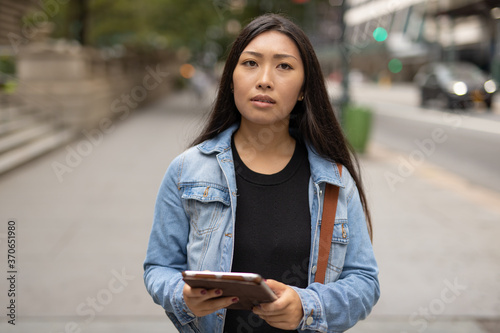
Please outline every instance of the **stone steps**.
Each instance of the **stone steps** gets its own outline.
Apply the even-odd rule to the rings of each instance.
[[[34,123],[25,128],[12,132],[0,138],[0,154],[7,152],[7,151],[18,147],[30,141],[35,140],[39,137],[41,137],[50,132],[55,128],[50,124],[43,124]]]
[[[20,116],[16,118],[8,120],[0,121],[0,137],[6,135],[10,132],[14,131],[19,130],[35,123],[36,123],[36,121],[35,117],[29,116]]]
[[[43,113],[36,111],[33,107],[23,106],[12,106],[0,109],[0,174],[4,173],[30,161],[68,142],[75,137],[74,131],[56,124],[54,121],[50,121]]]
[[[21,146],[0,155],[0,174],[4,173],[32,160],[68,142],[75,137],[75,133],[68,129],[62,129],[58,130],[54,130],[47,134]]]

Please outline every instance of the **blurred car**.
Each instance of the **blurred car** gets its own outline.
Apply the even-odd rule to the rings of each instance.
[[[433,63],[423,66],[418,72],[415,77],[415,82],[419,87],[421,95],[421,106],[426,106],[433,102],[439,107],[451,109],[460,108],[466,108],[474,105],[474,102],[484,102],[488,110],[491,110],[493,94],[499,89],[496,82],[494,81],[473,64],[464,62],[454,62],[450,63]]]

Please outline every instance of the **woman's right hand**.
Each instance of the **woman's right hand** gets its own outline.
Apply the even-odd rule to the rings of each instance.
[[[238,302],[238,297],[222,297],[222,290],[217,289],[192,288],[186,283],[183,288],[183,292],[184,300],[186,304],[195,316],[200,317],[210,314],[220,309],[227,307],[232,304]]]

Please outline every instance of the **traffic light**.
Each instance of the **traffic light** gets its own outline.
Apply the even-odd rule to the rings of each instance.
[[[395,59],[391,59],[388,64],[388,67],[391,72],[396,74],[397,73],[401,72],[402,68],[403,70],[403,65],[401,61],[399,59],[393,58]]]
[[[382,42],[386,40],[388,36],[388,34],[387,30],[381,27],[378,27],[374,30],[373,35],[374,39],[378,42]]]

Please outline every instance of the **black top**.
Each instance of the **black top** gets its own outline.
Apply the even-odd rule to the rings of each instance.
[[[241,160],[232,140],[232,147],[238,193],[236,213],[236,221],[234,233],[234,253],[232,267],[232,272],[248,272],[257,273],[266,279],[274,279],[286,284],[302,288],[307,287],[307,276],[309,261],[311,232],[308,190],[310,171],[306,147],[297,141],[293,156],[285,168],[276,174],[268,175],[256,173],[249,169]],[[290,332],[271,327],[264,321],[250,311],[234,310],[228,310],[226,319],[224,332],[232,333],[237,332]]]

